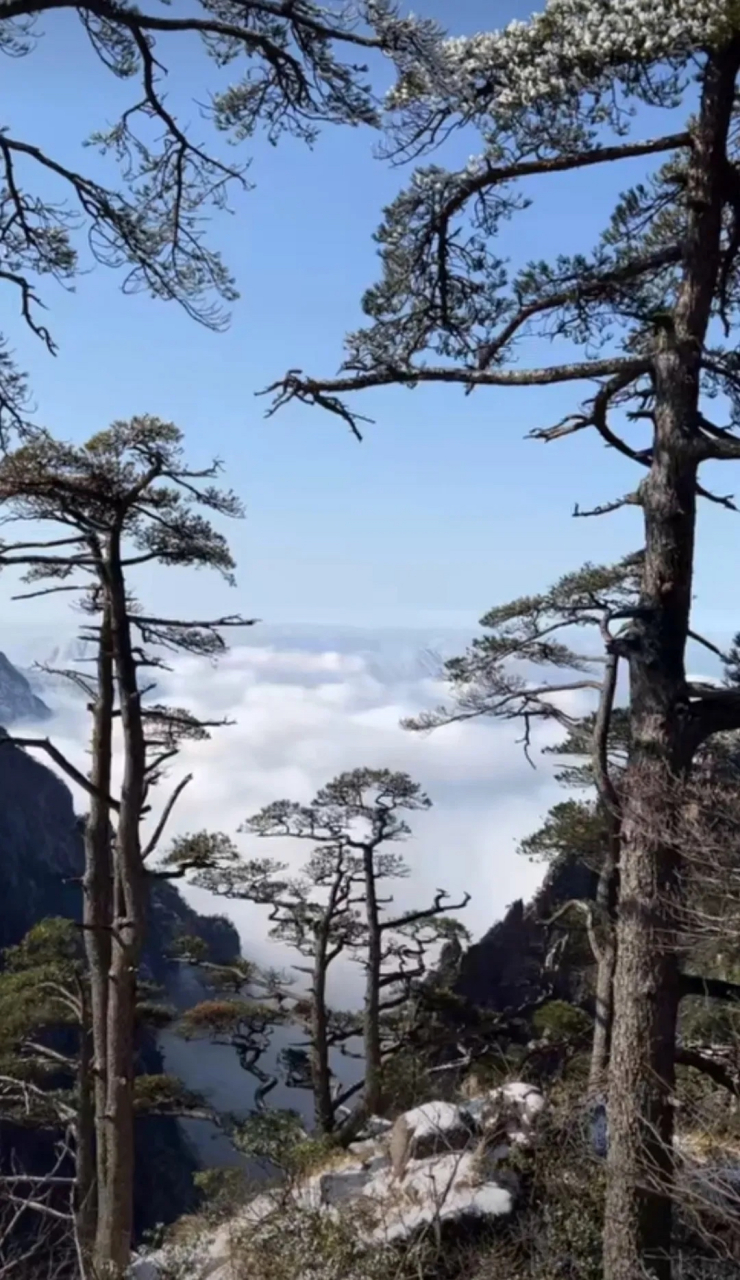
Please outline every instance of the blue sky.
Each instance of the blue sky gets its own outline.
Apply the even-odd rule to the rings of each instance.
[[[338,421],[297,405],[266,421],[256,391],[290,367],[330,374],[340,364],[342,334],[358,322],[361,292],[377,276],[371,237],[381,209],[405,177],[373,158],[374,137],[367,131],[327,130],[313,152],[287,139],[275,151],[258,140],[249,146],[255,191],[234,197],[234,214],[215,218],[211,235],[236,274],[241,293],[228,334],[212,334],[196,326],[173,306],[121,295],[114,274],[100,269],[82,278],[71,296],[49,282],[43,294],[61,350],[55,361],[16,322],[13,296],[2,294],[3,322],[32,378],[41,417],[59,435],[82,438],[116,418],[147,411],[178,422],[185,432],[194,461],[217,453],[225,460],[227,480],[247,501],[248,520],[231,531],[239,566],[237,598],[202,579],[195,586],[199,609],[239,609],[272,623],[469,628],[491,604],[536,589],[588,558],[598,560],[632,549],[641,540],[636,512],[584,523],[570,518],[574,503],[593,505],[619,495],[635,484],[631,468],[585,437],[545,446],[524,439],[528,429],[552,422],[577,406],[580,388],[479,392],[468,398],[452,387],[368,394],[360,407],[377,420],[359,446]],[[133,91],[97,68],[70,13],[43,19],[47,36],[30,60],[3,63],[8,128],[74,164],[95,166],[95,156],[79,147],[89,130],[111,120]],[[533,189],[535,207],[513,226],[506,247],[516,260],[588,247],[597,238],[614,194],[645,171],[637,163],[614,173],[588,173]],[[722,567],[738,549],[738,517],[702,512],[698,610],[713,633],[734,628],[737,587],[725,588]],[[214,86],[214,69],[185,41],[171,56],[172,101],[204,138],[209,131],[186,101]],[[530,3],[424,0],[418,10],[443,18],[458,33],[528,15]],[[157,601],[180,606],[194,597],[192,578],[157,581]],[[52,606],[18,606],[39,622]],[[459,139],[458,162],[473,150],[469,139]],[[636,131],[644,137],[655,123],[646,119]],[[722,491],[733,489],[733,476],[721,480]]]

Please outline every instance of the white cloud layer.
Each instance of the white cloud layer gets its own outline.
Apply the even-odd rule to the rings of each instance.
[[[469,890],[472,900],[461,917],[475,937],[491,926],[514,899],[531,895],[542,873],[516,853],[518,841],[533,829],[559,794],[546,756],[534,771],[524,758],[517,725],[478,721],[455,725],[424,737],[401,730],[399,719],[442,702],[445,688],[430,677],[424,636],[284,631],[255,632],[216,665],[184,659],[161,682],[156,698],[212,718],[227,716],[236,723],[214,733],[209,742],[187,746],[172,769],[169,787],[190,771],[195,776],[182,797],[171,826],[172,834],[207,828],[235,833],[242,821],[266,803],[283,797],[308,802],[319,787],[341,771],[369,765],[405,770],[427,790],[434,803],[429,813],[412,815],[413,838],[403,847],[412,875],[398,886],[397,901],[402,907],[430,900],[437,888],[447,888],[456,900]],[[162,1039],[167,1069],[179,1073],[190,1087],[206,1091],[215,1107],[245,1109],[251,1105],[253,1086],[230,1048],[215,1047],[207,1051],[168,1032]],[[223,912],[235,920],[246,956],[281,967],[295,958],[269,940],[265,910],[248,903],[227,902],[188,888],[184,894],[200,911]],[[54,685],[39,691],[59,714],[42,728],[80,769],[87,770],[85,700]],[[189,1125],[188,1132],[206,1163],[230,1163],[236,1158],[228,1144],[207,1126]],[[360,996],[361,975],[357,967],[336,965],[330,995],[337,1007],[354,1004]],[[273,854],[297,867],[306,847],[239,836],[245,854]],[[277,1105],[296,1106],[309,1117],[310,1097],[280,1087],[270,1098]],[[438,639],[427,647],[449,653],[461,652],[467,636]],[[558,732],[552,726],[533,730],[533,751]],[[73,654],[63,646],[56,661],[67,664]],[[86,806],[86,797],[78,790],[74,799],[81,812]],[[19,664],[35,651],[10,653]],[[51,643],[35,648],[39,658],[51,651]]]
[[[558,795],[546,758],[534,771],[517,743],[518,725],[479,721],[454,725],[424,737],[400,729],[399,719],[444,700],[444,687],[428,675],[429,666],[411,652],[408,640],[380,648],[361,635],[337,637],[320,648],[315,637],[283,636],[264,644],[253,632],[248,643],[235,648],[216,664],[184,658],[161,680],[156,699],[187,707],[207,718],[227,716],[236,723],[214,732],[209,742],[186,746],[171,773],[171,786],[187,771],[195,776],[178,804],[171,834],[204,828],[235,832],[242,821],[266,803],[283,797],[308,802],[318,788],[341,771],[364,766],[403,769],[422,784],[434,802],[430,812],[413,816],[413,837],[404,848],[413,873],[397,890],[400,905],[419,903],[443,886],[457,898],[467,891],[473,896],[463,918],[474,936],[486,931],[513,899],[532,893],[542,872],[516,853],[517,841],[534,827]],[[188,888],[184,894],[201,910],[225,910],[238,926],[246,954],[275,961],[263,909],[244,903],[227,903]],[[45,695],[61,712],[51,735],[79,766],[85,768],[85,704],[54,691]],[[297,866],[304,849],[285,843],[238,837],[246,853],[271,854]],[[535,747],[558,732],[551,727],[535,731]]]

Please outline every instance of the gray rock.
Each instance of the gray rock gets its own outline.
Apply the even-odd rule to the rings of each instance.
[[[430,1102],[405,1113],[395,1121],[389,1136],[353,1143],[357,1162],[314,1174],[291,1191],[295,1211],[314,1214],[318,1209],[332,1221],[349,1224],[362,1250],[393,1244],[405,1248],[430,1228],[443,1240],[461,1227],[494,1226],[509,1219],[515,1208],[520,1187],[516,1174],[502,1163],[509,1148],[495,1147],[495,1134],[484,1130],[486,1107],[496,1106],[513,1126],[510,1145],[516,1145],[518,1133],[528,1132],[545,1103],[540,1092],[527,1084],[512,1084],[462,1106],[443,1101]],[[279,1248],[280,1202],[266,1193],[252,1201],[240,1215],[205,1241],[211,1268],[200,1274],[211,1280],[238,1280],[229,1260],[228,1242],[235,1229],[273,1230]],[[166,1280],[166,1258],[163,1254],[156,1275],[137,1276],[135,1280]],[[316,1259],[310,1263],[311,1276],[316,1276]]]
[[[425,1104],[399,1116],[394,1125],[389,1138],[391,1160],[396,1176],[401,1176],[408,1162],[453,1151],[459,1151],[467,1147],[479,1130],[476,1122],[467,1109],[448,1102],[439,1101]]]
[[[356,1197],[361,1190],[368,1184],[373,1175],[372,1169],[352,1167],[321,1175],[319,1183],[321,1205],[332,1206],[345,1202]]]
[[[0,652],[0,724],[7,725],[31,721],[45,721],[52,717],[52,711],[42,700],[35,695],[28,680],[13,665],[4,653]]]
[[[591,1144],[595,1155],[602,1159],[606,1158],[608,1151],[608,1122],[606,1105],[603,1100],[599,1100],[594,1103],[590,1113],[589,1122],[590,1126]]]

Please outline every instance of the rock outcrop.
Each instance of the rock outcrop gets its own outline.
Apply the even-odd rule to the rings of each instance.
[[[27,678],[16,669],[4,653],[0,652],[0,724],[8,725],[33,721],[45,721],[52,717],[52,711],[40,698],[35,695]]]
[[[525,904],[520,900],[511,905],[502,920],[498,922],[475,944],[470,947],[462,958],[455,991],[475,1006],[498,1013],[503,1013],[534,1006],[542,995],[549,990],[550,997],[579,1004],[582,996],[579,970],[565,965],[556,973],[547,973],[547,952],[552,943],[552,933],[546,923],[563,903],[575,899],[592,900],[595,895],[597,878],[595,873],[579,862],[563,862],[548,872],[540,889],[529,904]]]
[[[274,1248],[280,1248],[280,1234],[295,1215],[322,1215],[340,1227],[344,1223],[364,1250],[408,1245],[431,1226],[437,1237],[475,1231],[508,1220],[517,1206],[518,1180],[506,1163],[512,1147],[525,1148],[532,1144],[545,1101],[539,1090],[527,1084],[516,1082],[455,1103],[434,1100],[403,1114],[381,1134],[376,1123],[373,1136],[361,1135],[343,1156],[290,1189],[280,1188],[261,1194],[248,1203],[240,1215],[194,1243],[189,1273],[193,1280],[235,1280],[239,1272],[239,1238],[247,1249],[250,1233],[274,1235]],[[131,1280],[165,1280],[177,1245],[135,1260]],[[306,1259],[307,1274],[315,1274],[321,1259]]]
[[[31,754],[9,743],[0,732],[0,948],[15,944],[39,920],[52,915],[81,920],[81,878],[84,866],[83,838],[79,818],[75,815],[71,793],[61,779]],[[150,897],[150,929],[144,964],[156,981],[166,981],[168,947],[178,934],[187,933],[202,937],[208,942],[214,961],[227,964],[241,953],[238,932],[226,917],[202,917],[187,904],[173,883],[161,881],[153,885]]]
[[[53,772],[28,753],[0,739],[0,949],[18,943],[29,928],[48,915],[81,919],[81,878],[84,861],[82,834],[69,790]],[[192,1175],[200,1166],[177,1121],[168,1117],[149,1117],[140,1122],[137,1138],[139,1153],[136,1193],[137,1232],[182,1214],[195,1204]],[[166,954],[170,943],[180,932],[201,936],[209,943],[214,959],[224,964],[240,955],[239,937],[232,923],[220,917],[202,917],[187,905],[174,885],[163,880],[153,887],[150,902],[150,927],[144,961],[148,976],[166,986],[171,965]],[[0,1165],[14,1153],[24,1168],[41,1171],[49,1168],[48,1150],[41,1150],[44,1141],[53,1150],[53,1134],[35,1138],[26,1131],[9,1130],[0,1123]],[[161,1072],[162,1059],[153,1036],[146,1036],[140,1046],[140,1068],[148,1073]]]

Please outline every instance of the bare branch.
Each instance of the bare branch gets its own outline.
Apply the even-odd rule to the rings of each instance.
[[[166,825],[179,798],[186,787],[192,781],[193,775],[188,773],[176,786],[165,805],[164,809],[152,835],[142,851],[142,860],[146,860],[155,851],[164,832]]]
[[[98,795],[97,790],[86,776],[79,771],[54,745],[49,739],[36,739],[5,735],[0,738],[0,747],[4,744],[10,744],[20,748],[42,750],[58,765],[67,776],[90,795]],[[111,796],[103,797],[113,810],[117,812],[121,804]]]
[[[574,381],[584,381],[619,375],[634,379],[649,371],[652,362],[645,358],[613,357],[603,359],[527,370],[481,369],[472,367],[416,366],[387,369],[324,380],[302,377],[299,371],[289,372],[283,379],[268,386],[258,395],[273,394],[273,403],[267,412],[269,417],[292,399],[319,406],[341,417],[351,425],[358,439],[363,438],[354,424],[363,419],[349,410],[337,396],[380,386],[400,385],[413,386],[419,383],[456,383],[472,389],[477,386],[542,386]]]

